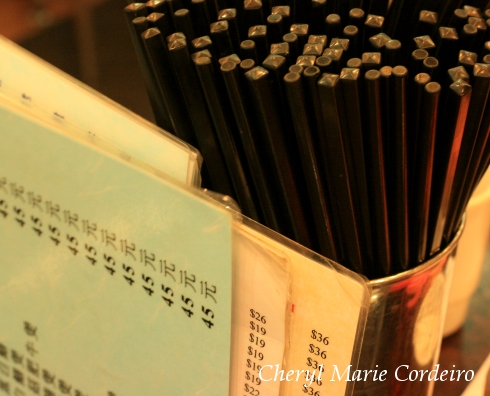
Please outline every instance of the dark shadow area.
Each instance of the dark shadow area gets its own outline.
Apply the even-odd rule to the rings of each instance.
[[[129,109],[149,120],[153,121],[153,117],[143,83],[140,70],[130,38],[123,11],[126,2],[122,0],[108,2],[91,10],[91,21],[93,28],[93,37],[95,37],[95,59],[98,76],[97,82],[92,84],[93,88]],[[84,61],[80,52],[77,37],[76,23],[72,20],[68,20],[47,29],[37,36],[19,43],[23,47],[77,79],[81,79],[81,65]]]

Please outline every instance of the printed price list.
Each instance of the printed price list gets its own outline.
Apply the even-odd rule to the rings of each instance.
[[[250,309],[250,331],[248,340],[250,345],[247,348],[247,368],[250,368],[245,373],[244,391],[246,395],[259,396],[262,382],[259,374],[262,367],[261,364],[266,356],[267,352],[267,345],[265,337],[267,333],[267,320],[265,315],[254,309]]]
[[[0,217],[7,221],[11,218],[19,227],[51,242],[59,249],[66,249],[75,259],[92,267],[108,273],[111,277],[118,278],[129,286],[142,292],[152,298],[159,297],[168,309],[175,309],[191,320],[196,320],[211,331],[215,325],[215,313],[212,306],[219,304],[217,287],[206,279],[198,280],[196,275],[184,269],[179,269],[177,265],[157,256],[143,247],[139,249],[136,244],[123,237],[117,237],[115,232],[101,227],[96,222],[82,218],[73,210],[63,208],[58,204],[32,191],[26,191],[24,187],[3,176],[0,180]],[[1,197],[2,192],[7,198]]]
[[[310,333],[310,342],[307,348],[307,356],[305,364],[306,364],[304,375],[305,381],[302,385],[302,389],[303,393],[312,396],[318,396],[327,395],[326,391],[322,391],[323,381],[322,374],[324,374],[326,361],[328,357],[328,348],[330,344],[330,337],[314,329]]]

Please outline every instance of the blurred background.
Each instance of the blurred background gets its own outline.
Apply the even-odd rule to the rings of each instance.
[[[122,9],[128,3],[123,0],[0,0],[0,34],[8,38],[62,70],[94,88],[110,98],[149,120],[154,121],[126,24]]]

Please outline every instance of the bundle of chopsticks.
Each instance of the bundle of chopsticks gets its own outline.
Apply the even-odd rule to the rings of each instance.
[[[414,268],[446,247],[459,228],[469,199],[490,161],[490,107],[488,100],[490,85],[490,2],[486,1],[413,1],[319,0],[152,0],[145,3],[130,3],[125,10],[157,125],[199,149],[203,157],[203,186],[236,199],[244,214],[278,232],[372,279]]]

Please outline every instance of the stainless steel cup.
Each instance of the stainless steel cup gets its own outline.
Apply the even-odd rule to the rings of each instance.
[[[446,306],[457,244],[462,232],[462,227],[449,245],[435,257],[415,268],[397,275],[370,281],[373,291],[358,369],[362,380],[355,382],[354,396],[431,396],[433,389],[436,366],[439,357]],[[379,381],[379,374],[386,369],[385,381]],[[377,380],[374,380],[374,370],[377,370]],[[373,370],[367,376],[365,370]],[[418,373],[411,373],[414,369]]]

